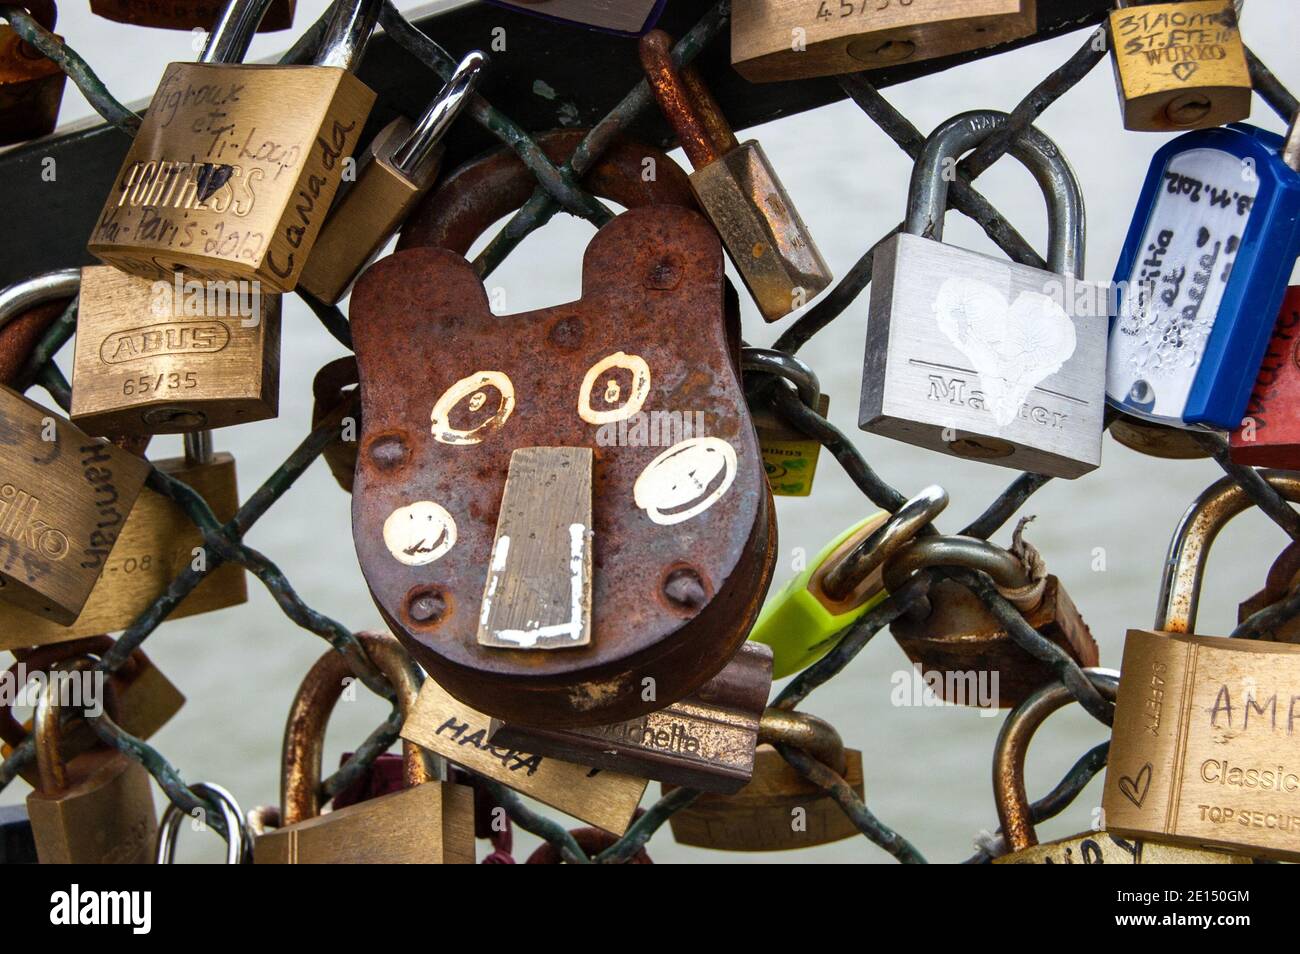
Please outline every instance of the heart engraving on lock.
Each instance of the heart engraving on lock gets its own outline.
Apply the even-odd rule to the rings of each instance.
[[[1148,761],[1134,777],[1122,776],[1117,784],[1120,790],[1136,807],[1141,808],[1150,787],[1153,767]]]

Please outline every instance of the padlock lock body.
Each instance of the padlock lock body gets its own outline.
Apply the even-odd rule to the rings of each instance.
[[[267,832],[258,837],[254,846],[254,864],[473,864],[475,859],[473,793],[470,787],[434,781],[336,810],[330,813]]]
[[[837,645],[836,635],[888,597],[877,570],[863,580],[844,598],[837,600],[825,592],[824,583],[827,573],[859,543],[880,528],[890,516],[881,510],[849,528],[823,548],[804,570],[788,581],[766,601],[748,639],[769,645],[773,653],[773,678],[783,678],[809,667]]]
[[[280,345],[280,295],[261,292],[255,283],[199,281],[176,272],[170,282],[144,279],[109,266],[83,267],[72,386],[71,419],[88,433],[106,436],[178,433],[217,428],[275,417],[278,412]]]
[[[1107,334],[1103,317],[1089,315],[1088,302],[1101,301],[1093,285],[902,232],[876,250],[868,325],[859,424],[860,428],[937,451],[1040,474],[1074,478],[1094,470],[1100,464]]]
[[[260,281],[262,293],[293,291],[340,183],[346,159],[352,155],[375,96],[355,75],[338,67],[174,63],[169,65],[96,223],[87,248],[104,262],[141,277],[170,281],[177,270],[201,280]]]
[[[1108,829],[1122,835],[1203,847],[1217,847],[1285,861],[1300,860],[1300,766],[1295,758],[1293,741],[1300,693],[1300,645],[1139,630],[1128,631],[1102,802]]]
[[[750,140],[691,173],[690,182],[700,204],[713,223],[765,321],[777,321],[814,298],[834,280],[812,237],[758,142]]]
[[[865,0],[733,0],[731,40],[732,66],[750,82],[769,82],[856,72],[942,57],[1006,43],[1035,33],[1037,0],[916,0],[906,5]]]
[[[146,27],[181,30],[201,29],[211,31],[218,21],[224,5],[220,0],[90,0],[91,12],[103,18],[118,22]],[[257,32],[270,32],[288,29],[293,23],[295,0],[272,0],[257,28]]]
[[[0,145],[22,142],[49,134],[54,130],[67,76],[58,65],[21,39],[9,25],[0,27]]]
[[[1109,14],[1114,66],[1124,124],[1127,130],[1167,132],[1214,127],[1248,118],[1251,108],[1252,82],[1232,0],[1195,0],[1126,7]]]
[[[60,793],[31,792],[26,802],[39,859],[41,864],[135,864],[152,862],[157,828],[149,774],[141,764],[116,751],[98,750],[74,758],[68,765],[69,787]]]
[[[443,149],[436,148],[412,177],[400,172],[393,161],[393,153],[411,133],[411,122],[404,117],[399,117],[378,133],[367,148],[367,154],[358,165],[356,181],[348,187],[330,212],[299,280],[300,287],[321,301],[332,305],[342,298],[357,275],[384,247],[437,176]]]
[[[753,778],[746,786],[730,796],[705,792],[690,805],[669,817],[673,837],[679,844],[728,851],[774,851],[807,848],[860,835],[859,830],[834,800],[790,765],[773,747],[761,744],[756,751]],[[864,798],[862,754],[845,748],[845,770],[841,775],[858,798]],[[795,809],[803,809],[806,830],[796,830],[792,823]],[[668,794],[675,786],[664,784],[664,794]]]
[[[0,388],[0,431],[4,436],[9,467],[0,485],[0,595],[6,603],[65,626],[74,622],[108,562],[149,470],[146,462],[112,445],[102,443],[9,388]]]
[[[1108,429],[1110,436],[1118,443],[1137,452],[1164,459],[1182,460],[1207,458],[1212,455],[1197,440],[1197,431],[1157,423],[1128,415],[1121,414],[1114,419]]]
[[[67,625],[60,625],[19,608],[0,604],[0,649],[45,645],[125,629],[164,592],[177,574],[195,559],[194,548],[203,546],[202,534],[176,503],[145,487],[123,527],[101,578],[94,586],[80,614]],[[235,461],[228,453],[216,453],[207,464],[189,465],[182,457],[153,462],[159,470],[190,486],[205,499],[219,520],[228,521],[239,506]],[[241,604],[247,601],[246,577],[242,566],[228,562],[210,572],[167,617],[173,619]]]
[[[1300,285],[1287,290],[1256,381],[1246,408],[1246,416],[1241,426],[1230,437],[1230,456],[1233,461],[1252,466],[1275,467],[1290,470],[1300,469]]]
[[[789,425],[770,406],[754,408],[752,415],[769,487],[774,496],[806,497],[811,494],[821,447],[821,442]],[[828,417],[829,395],[822,393],[819,397],[816,412],[823,418]]]
[[[1114,300],[1107,365],[1107,400],[1129,414],[1172,426],[1202,425],[1230,431],[1241,425],[1300,247],[1300,175],[1280,161],[1281,137],[1244,124],[1192,132],[1171,141],[1154,155],[1114,277],[1121,294]]]
[[[936,580],[929,589],[930,612],[921,619],[905,614],[891,623],[891,631],[900,646],[940,697],[950,702],[1006,708],[1017,705],[1036,689],[1056,678],[1052,667],[1019,647],[976,594],[954,580]],[[1038,607],[1023,614],[1028,625],[1069,654],[1082,667],[1098,666],[1098,649],[1085,622],[1057,578],[1049,574],[1045,581],[1043,596]],[[982,679],[988,673],[989,697],[981,695]],[[996,673],[996,687],[991,681]]]
[[[1103,829],[1035,846],[995,858],[992,864],[1252,864],[1252,858],[1226,852],[1139,839],[1123,838]]]

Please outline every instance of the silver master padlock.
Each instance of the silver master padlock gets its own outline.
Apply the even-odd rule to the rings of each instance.
[[[1009,152],[1028,167],[1048,199],[1050,233],[1049,272],[941,243],[948,185],[957,160],[1008,121],[1005,113],[975,110],[950,119],[932,134],[912,173],[905,231],[886,242],[875,254],[859,422],[861,429],[950,454],[1051,476],[1075,478],[1099,467],[1104,410],[1107,304],[1099,287],[1082,282],[1085,224],[1082,194],[1072,169],[1054,143],[1032,127],[1016,140]]]

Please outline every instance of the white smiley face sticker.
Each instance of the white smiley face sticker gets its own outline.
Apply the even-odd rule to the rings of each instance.
[[[461,379],[448,388],[438,399],[431,412],[431,432],[437,441],[451,445],[471,445],[479,443],[492,432],[504,426],[515,406],[515,392],[513,384],[505,373],[497,371],[480,371]],[[453,413],[458,418],[456,425],[452,423]]]
[[[647,362],[641,356],[615,352],[596,363],[588,370],[580,387],[578,402],[578,415],[587,423],[599,425],[629,418],[640,411],[650,390],[651,376]],[[593,399],[607,408],[603,410],[593,409]]]
[[[385,521],[383,528],[384,542],[395,559],[408,566],[427,565],[443,556],[456,543],[457,533],[455,521],[446,509],[433,501],[418,501],[394,510]]]
[[[635,504],[645,511],[650,520],[661,525],[671,525],[685,521],[707,510],[729,489],[736,475],[737,461],[735,450],[728,442],[716,437],[688,438],[660,454],[646,466],[635,482],[633,490]]]

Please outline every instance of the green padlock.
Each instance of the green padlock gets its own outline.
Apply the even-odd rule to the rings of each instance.
[[[948,496],[944,489],[933,484],[905,503],[893,516],[881,510],[843,532],[826,546],[803,572],[786,583],[763,607],[749,638],[767,644],[773,651],[773,678],[782,678],[802,670],[824,656],[836,645],[844,629],[888,597],[879,573],[883,563],[947,508]]]

